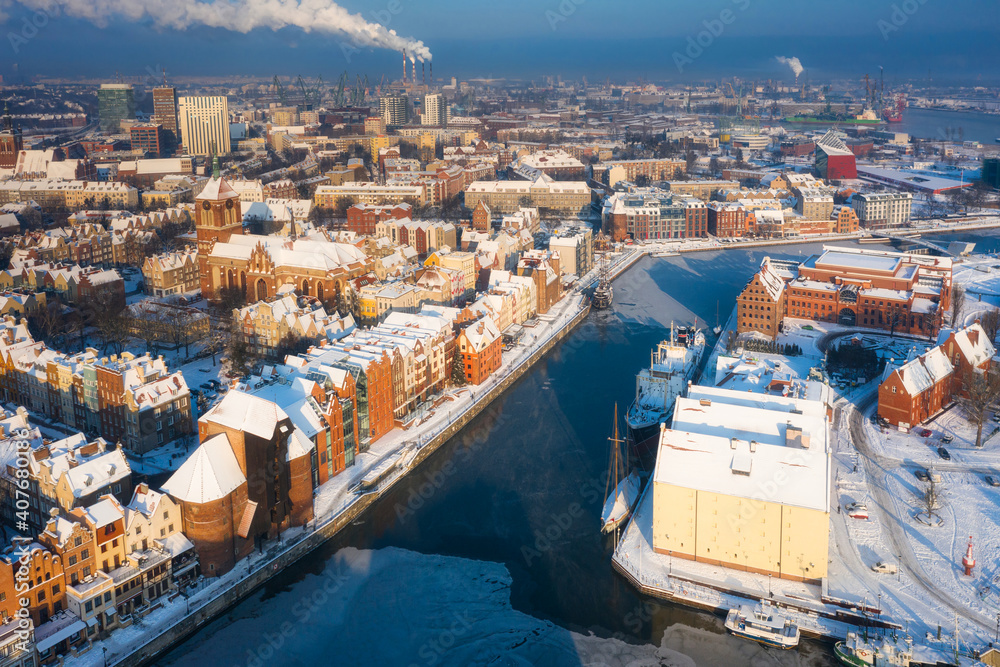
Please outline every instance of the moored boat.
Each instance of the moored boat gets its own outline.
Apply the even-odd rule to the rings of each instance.
[[[651,363],[649,367],[641,370],[636,377],[636,396],[626,415],[626,422],[631,430],[636,453],[641,457],[645,456],[644,445],[659,433],[659,424],[669,418],[676,398],[686,390],[688,382],[692,380],[705,347],[705,337],[702,331],[694,327],[679,327],[671,326],[670,339],[661,342],[651,354]]]
[[[876,666],[897,667],[910,667],[912,659],[912,651],[908,641],[902,647],[887,640],[880,643],[871,642],[866,640],[856,633],[852,632],[847,635],[846,640],[835,644],[834,651],[835,656],[841,664],[853,667],[872,667]]]
[[[639,497],[640,481],[638,473],[634,470],[628,471],[628,454],[624,447],[625,441],[619,437],[617,403],[615,409],[615,419],[613,435],[609,440],[611,444],[611,456],[608,481],[606,491],[610,487],[611,493],[606,493],[606,500],[601,514],[602,532],[607,533],[614,531],[624,524],[631,513]]]
[[[798,645],[800,638],[800,631],[797,624],[781,614],[767,601],[763,600],[754,607],[746,605],[730,609],[725,622],[726,629],[736,636],[754,641],[766,646],[790,650]]]

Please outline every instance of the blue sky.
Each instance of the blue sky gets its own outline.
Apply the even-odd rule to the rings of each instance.
[[[423,42],[434,52],[436,76],[506,76],[532,78],[550,74],[622,79],[642,77],[659,80],[688,80],[733,75],[757,78],[790,76],[788,70],[773,60],[776,55],[799,56],[813,80],[840,77],[860,78],[884,65],[889,78],[927,78],[995,83],[1000,77],[1000,17],[995,0],[911,0],[903,1],[713,0],[687,3],[670,0],[508,0],[499,3],[468,0],[341,0],[342,7]],[[23,21],[33,13],[16,3],[9,11],[0,46],[0,73],[9,74],[14,62],[24,74],[112,76],[116,70],[133,76],[164,67],[175,74],[298,74],[336,78],[345,68],[378,79],[383,73],[396,78],[401,68],[399,54],[377,49],[364,49],[346,62],[338,45],[341,36],[285,28],[277,32],[259,28],[246,35],[215,28],[157,29],[148,24],[114,20],[105,29],[65,16],[54,18],[27,40]]]

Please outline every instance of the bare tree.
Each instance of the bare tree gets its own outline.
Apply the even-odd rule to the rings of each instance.
[[[980,323],[991,343],[995,341],[997,336],[1000,331],[1000,310],[996,309],[991,309],[980,315]]]
[[[930,477],[925,491],[922,498],[923,510],[927,514],[928,520],[937,513],[938,510],[941,509],[941,494],[939,489],[933,478],[934,477]]]
[[[951,316],[952,326],[959,326],[961,317],[964,312],[965,300],[965,290],[964,286],[958,283],[953,283],[951,291]]]
[[[1000,397],[1000,371],[992,368],[981,372],[967,370],[962,379],[962,391],[958,398],[958,403],[963,407],[969,420],[977,426],[976,447],[982,447],[982,431],[990,410]]]

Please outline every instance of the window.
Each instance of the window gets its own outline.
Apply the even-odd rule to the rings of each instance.
[[[107,544],[103,544],[105,545],[101,545],[101,552],[102,554],[107,552]]]
[[[45,600],[46,596],[46,594],[44,590],[42,590],[38,592],[38,602],[40,603]]]
[[[77,562],[77,556],[73,555],[71,555],[68,560],[68,564],[71,566],[75,565]]]
[[[83,572],[84,578],[89,577],[91,573],[91,567],[87,566],[83,568]]]
[[[89,549],[84,549],[81,554],[81,559],[85,560],[89,558]]]

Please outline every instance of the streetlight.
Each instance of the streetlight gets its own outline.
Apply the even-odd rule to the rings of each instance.
[[[108,649],[107,648],[102,646],[103,655],[104,667],[107,667],[108,663],[107,662],[107,653]]]
[[[771,586],[771,582],[772,574],[768,572],[768,595],[769,599],[773,597],[772,592]]]

